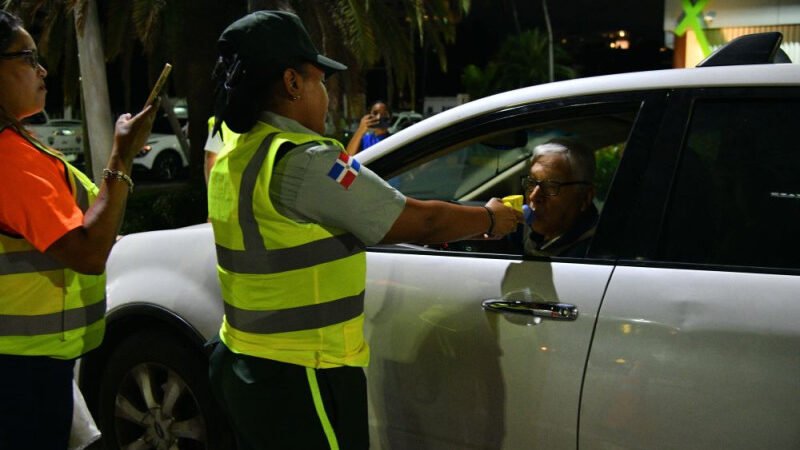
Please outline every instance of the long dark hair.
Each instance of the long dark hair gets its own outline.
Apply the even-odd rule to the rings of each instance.
[[[5,53],[13,43],[17,37],[18,30],[23,29],[23,22],[19,17],[5,10],[0,9],[0,53]],[[10,116],[0,104],[0,130],[10,125],[19,131],[23,129],[17,118]]]
[[[212,75],[216,85],[214,110],[215,122],[214,135],[218,131],[223,121],[233,132],[244,133],[250,130],[255,124],[261,111],[268,108],[274,104],[278,83],[282,83],[284,70],[291,68],[305,75],[306,71],[301,60],[291,61],[284,64],[279,68],[266,68],[253,64],[240,57],[232,47],[227,46],[220,49],[220,53]]]

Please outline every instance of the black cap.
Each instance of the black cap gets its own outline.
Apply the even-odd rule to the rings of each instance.
[[[225,29],[218,40],[220,51],[224,53],[237,53],[239,57],[246,65],[268,70],[284,68],[286,64],[298,59],[307,61],[316,65],[328,75],[348,69],[346,66],[321,54],[315,47],[309,35],[298,16],[284,11],[256,11],[239,19]]]

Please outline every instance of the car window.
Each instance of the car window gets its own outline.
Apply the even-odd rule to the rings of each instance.
[[[797,135],[795,125],[791,119],[800,107],[799,99],[709,100],[696,102],[665,219],[658,255],[661,260],[696,263],[762,267],[800,268],[800,235],[796,232],[800,217],[800,154],[797,147]]]
[[[630,112],[555,121],[491,133],[486,133],[476,138],[455,145],[389,179],[390,183],[406,195],[421,199],[435,199],[449,201],[486,201],[490,198],[522,193],[518,182],[521,175],[527,174],[529,161],[534,147],[556,137],[569,137],[583,142],[595,151],[597,166],[596,180],[597,200],[601,204],[607,194],[634,119],[634,112]],[[513,179],[512,183],[500,183],[506,179]]]
[[[596,186],[595,205],[601,210],[633,124],[636,112],[635,107],[622,112],[582,115],[575,113],[571,118],[530,123],[521,126],[518,118],[505,129],[502,123],[491,123],[481,133],[442,148],[388,179],[389,183],[408,196],[420,199],[433,199],[466,203],[482,204],[494,197],[502,198],[508,195],[524,194],[520,179],[528,174],[532,152],[535,147],[557,137],[568,138],[582,142],[594,151],[597,165],[595,182]],[[458,244],[449,244],[445,248],[472,251],[488,251],[522,255],[522,235],[526,231],[522,229],[509,239],[515,242],[499,242],[489,243],[476,241]]]

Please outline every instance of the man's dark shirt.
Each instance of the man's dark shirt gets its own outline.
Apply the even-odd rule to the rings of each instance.
[[[543,236],[531,230],[528,236],[528,241],[525,245],[525,250],[526,254],[537,256],[549,256],[582,257],[586,256],[599,216],[599,212],[593,204],[577,218],[573,227],[542,250],[541,246],[545,244]]]

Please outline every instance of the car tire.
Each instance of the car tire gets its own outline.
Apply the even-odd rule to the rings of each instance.
[[[178,153],[171,149],[162,151],[156,158],[151,169],[151,171],[157,180],[164,181],[170,181],[176,179],[180,173],[182,166],[182,162]]]
[[[138,448],[195,450],[234,449],[235,445],[227,422],[213,398],[208,379],[208,361],[206,355],[165,331],[142,331],[127,338],[115,348],[109,358],[101,380],[99,395],[98,423],[103,435],[103,443],[106,449]]]

